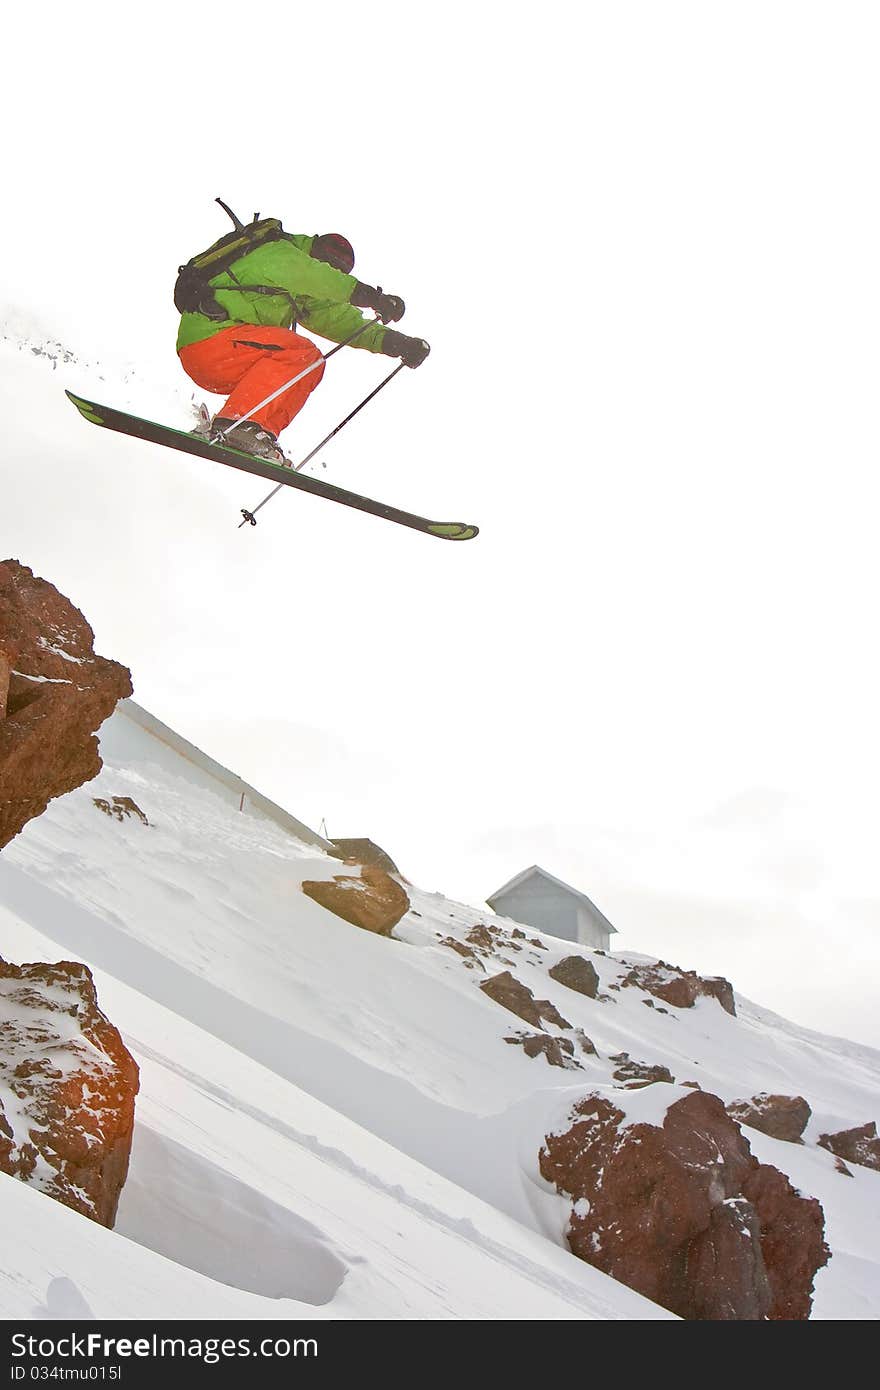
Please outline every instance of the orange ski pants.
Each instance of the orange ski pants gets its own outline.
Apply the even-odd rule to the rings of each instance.
[[[229,394],[225,404],[217,413],[223,417],[236,418],[246,415],[261,401],[314,363],[319,364],[292,387],[256,412],[251,418],[277,436],[295,417],[323,376],[324,366],[322,354],[312,341],[289,330],[253,325],[233,325],[207,338],[182,348],[179,354],[183,368],[197,385],[214,394]]]

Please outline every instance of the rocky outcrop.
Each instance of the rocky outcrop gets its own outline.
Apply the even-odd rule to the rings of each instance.
[[[646,1062],[631,1059],[628,1053],[622,1052],[611,1056],[609,1060],[616,1063],[617,1067],[612,1074],[614,1079],[627,1088],[635,1089],[659,1082],[674,1083],[675,1079],[669,1069],[660,1064],[650,1064]]]
[[[304,881],[301,886],[305,894],[349,923],[374,933],[387,936],[410,908],[409,899],[401,884],[379,868],[367,865],[361,867],[360,875],[337,875],[330,881]]]
[[[477,969],[484,972],[485,968],[475,951],[466,943],[452,937],[441,938],[441,944],[447,947],[463,958],[463,962],[466,968]]]
[[[872,1121],[863,1126],[820,1136],[818,1143],[842,1160],[880,1171],[880,1138],[877,1134],[876,1122]]]
[[[498,1004],[516,1014],[534,1027],[541,1029],[544,1020],[555,1026],[566,1029],[571,1027],[549,1000],[536,1000],[530,989],[515,978],[508,970],[496,975],[481,983],[480,988]]]
[[[626,1113],[601,1091],[586,1095],[573,1109],[570,1128],[547,1136],[540,1158],[541,1175],[575,1200],[567,1238],[575,1254],[684,1318],[724,1320],[805,1318],[809,1312],[814,1274],[827,1260],[820,1203],[797,1194],[779,1170],[757,1163],[743,1134],[716,1096],[694,1090],[669,1104],[661,1125],[656,1118],[657,1093],[652,1090],[627,1094]]]
[[[571,989],[591,998],[595,998],[599,984],[599,978],[594,966],[581,956],[571,956],[563,959],[549,969],[548,973],[553,979]]]
[[[699,996],[715,997],[728,1014],[736,1016],[733,988],[724,977],[700,977],[695,971],[684,971],[663,961],[653,963],[637,964],[631,968],[621,982],[622,987],[637,987],[675,1007],[682,1008],[691,1008]]]
[[[772,1165],[755,1164],[743,1183],[743,1194],[757,1213],[761,1250],[772,1295],[768,1317],[777,1320],[804,1320],[810,1316],[813,1281],[816,1271],[827,1262],[830,1253],[824,1243],[824,1215],[818,1200],[804,1198],[794,1189],[786,1176]]]
[[[495,927],[490,927],[483,924],[475,924],[467,934],[467,941],[483,952],[491,954],[495,951],[496,942],[503,945],[507,940],[508,934]],[[516,950],[522,949],[518,944],[512,948]]]
[[[758,1130],[772,1137],[789,1142],[799,1143],[811,1115],[810,1106],[803,1097],[761,1093],[747,1100],[737,1100],[727,1104],[727,1113],[737,1122]]]
[[[390,874],[399,874],[399,870],[393,860],[383,849],[368,838],[334,838],[331,842],[334,848],[330,853],[348,863],[354,863],[379,868]]]
[[[525,1054],[532,1058],[543,1056],[550,1065],[572,1069],[579,1069],[579,1064],[574,1057],[574,1044],[570,1039],[554,1037],[543,1032],[536,1034],[528,1034],[505,1037],[505,1043],[522,1045]]]
[[[0,721],[0,848],[9,842],[30,819],[43,813],[49,801],[96,777],[102,765],[95,733],[120,700],[133,692],[127,668],[94,654],[94,633],[83,615],[50,584],[13,559],[0,563]]]
[[[93,798],[94,805],[105,814],[121,822],[128,818],[136,818],[145,826],[149,826],[150,822],[145,814],[133,799],[127,796],[114,795],[111,799],[103,798]]]
[[[0,961],[0,1170],[29,1183],[78,1212],[107,1227],[113,1227],[118,1200],[128,1170],[139,1070],[116,1029],[99,1009],[91,973],[85,965],[73,962],[14,965]]]

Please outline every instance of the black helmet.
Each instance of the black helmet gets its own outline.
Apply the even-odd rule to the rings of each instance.
[[[326,233],[314,237],[310,254],[314,258],[326,262],[336,269],[348,274],[352,272],[355,261],[354,251],[348,240],[339,233]]]

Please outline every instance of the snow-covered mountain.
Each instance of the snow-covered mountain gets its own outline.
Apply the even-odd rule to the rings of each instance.
[[[848,1176],[817,1138],[876,1118],[880,1055],[866,1048],[807,1032],[737,996],[735,1017],[710,996],[678,1009],[623,979],[646,958],[597,954],[406,884],[411,906],[390,937],[360,931],[301,891],[303,881],[331,880],[341,869],[314,834],[297,835],[282,815],[241,795],[177,740],[165,740],[125,702],[100,731],[104,768],[96,780],[51,803],[0,855],[0,952],[11,961],[82,959],[93,969],[101,1006],[119,1028],[141,1071],[131,1165],[112,1233],[11,1178],[0,1178],[6,1244],[0,1306],[4,1317],[642,1319],[671,1314],[571,1255],[564,1239],[572,1205],[539,1174],[538,1150],[588,1088],[633,1098],[613,1077],[624,1051],[633,1062],[666,1067],[675,1079],[648,1088],[669,1103],[693,1080],[726,1102],[762,1092],[804,1096],[813,1113],[800,1145],[747,1129],[752,1151],[823,1205],[831,1260],[815,1277],[814,1318],[871,1318],[880,1306],[880,1174],[852,1164]],[[505,971],[559,1013],[543,1030],[563,1044],[559,1067],[517,1045],[530,1030],[479,985]],[[572,954],[590,961],[600,980],[595,999],[568,988],[548,972]],[[128,798],[142,814],[106,815],[115,798]]]

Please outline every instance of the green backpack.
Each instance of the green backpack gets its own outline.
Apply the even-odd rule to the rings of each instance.
[[[258,246],[285,236],[279,219],[272,218],[260,219],[257,213],[251,223],[244,225],[221,199],[217,197],[217,202],[234,222],[234,229],[180,267],[174,291],[174,303],[179,312],[199,313],[215,321],[226,320],[227,314],[216,299],[209,281],[227,269],[243,256]],[[241,286],[251,292],[264,292],[278,294],[279,290],[261,286]]]

